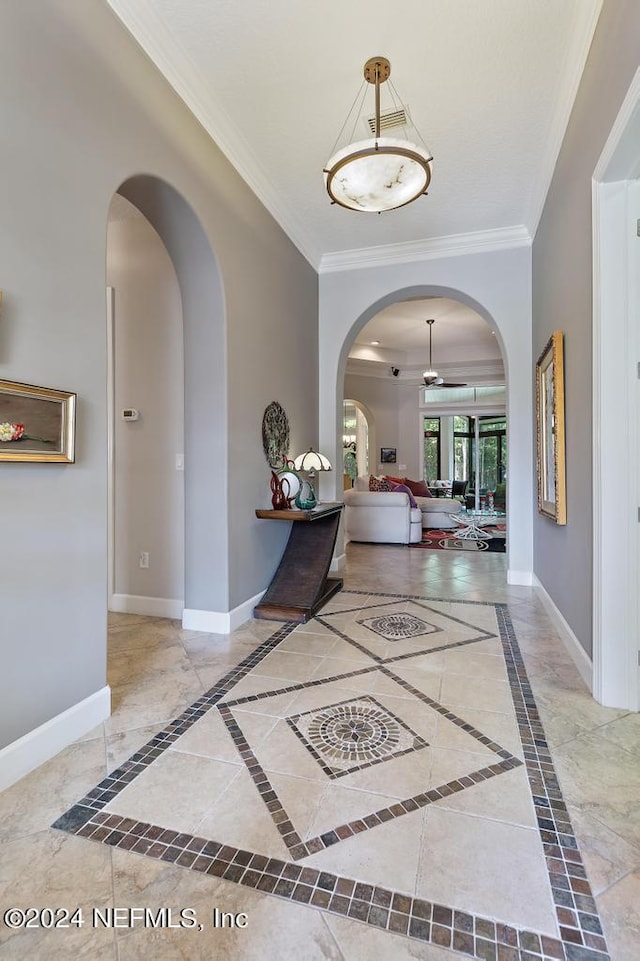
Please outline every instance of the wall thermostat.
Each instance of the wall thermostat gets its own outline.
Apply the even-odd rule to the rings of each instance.
[[[138,410],[133,408],[123,408],[121,414],[123,421],[136,421],[140,419],[140,414]]]

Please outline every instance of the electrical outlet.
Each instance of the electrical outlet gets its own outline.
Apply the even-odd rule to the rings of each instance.
[[[139,559],[139,567],[143,569],[149,569],[149,552],[144,551],[140,552]]]

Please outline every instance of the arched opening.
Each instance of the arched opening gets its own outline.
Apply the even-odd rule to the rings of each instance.
[[[497,537],[488,534],[491,550],[504,550],[507,450],[505,369],[495,330],[477,310],[451,297],[431,296],[397,301],[382,308],[351,338],[345,375],[345,395],[369,406],[380,435],[380,448],[372,449],[371,474],[388,475],[397,482],[409,477],[409,486],[423,482],[439,501],[438,510],[423,513],[423,527],[429,529],[426,543],[458,548],[458,538],[442,541],[429,532],[439,527],[456,529],[454,496],[463,504],[464,529],[474,514],[476,523],[490,524],[488,517],[479,515],[490,510]],[[434,370],[433,381],[426,387],[423,375],[426,368]]]
[[[182,301],[174,265],[160,237],[141,212],[117,193],[110,204],[107,237],[107,295],[109,471],[109,611],[181,618],[184,606],[184,427],[184,382]]]
[[[508,259],[512,274],[508,283],[504,282],[505,260],[483,261],[482,270],[470,270],[469,264],[459,264],[459,258],[452,258],[441,267],[435,262],[411,265],[405,272],[415,277],[439,273],[446,277],[458,274],[468,282],[459,286],[417,282],[403,285],[393,282],[394,270],[363,280],[360,272],[354,271],[352,277],[337,276],[326,283],[324,294],[324,311],[327,321],[321,352],[321,440],[327,447],[341,437],[343,386],[349,353],[357,335],[372,318],[389,305],[418,298],[445,297],[471,308],[489,325],[499,346],[504,365],[507,418],[517,429],[509,432],[507,448],[509,479],[506,507],[510,527],[507,580],[511,584],[532,584],[532,514],[533,496],[530,301],[515,289],[519,274],[528,272],[527,257],[514,250]],[[478,291],[492,307],[491,311],[477,296],[472,296],[465,288]],[[366,297],[368,290],[377,292],[377,297]],[[341,494],[336,487],[332,500]],[[343,558],[338,554],[338,567]],[[328,386],[332,382],[333,394]]]
[[[172,460],[172,470],[184,471],[184,597],[183,626],[217,633],[228,631],[229,576],[227,511],[222,509],[227,487],[227,426],[224,414],[226,393],[225,316],[222,282],[216,258],[197,215],[180,194],[167,183],[153,176],[139,175],[125,181],[116,191],[143,215],[161,240],[173,265],[182,303],[184,375],[184,435],[183,450],[175,450],[174,455],[183,454],[183,460]]]

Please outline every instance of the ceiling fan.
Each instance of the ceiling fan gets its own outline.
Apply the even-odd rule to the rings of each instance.
[[[427,388],[441,387],[448,388],[461,387],[468,386],[464,383],[459,383],[445,382],[443,378],[439,376],[438,372],[433,369],[432,356],[432,327],[434,323],[434,319],[427,319],[426,322],[429,326],[429,369],[423,372],[423,377],[424,383]]]

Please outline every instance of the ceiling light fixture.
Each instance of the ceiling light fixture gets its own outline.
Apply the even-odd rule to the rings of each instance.
[[[380,136],[380,86],[389,79],[391,68],[390,61],[383,57],[372,57],[364,65],[365,82],[375,87],[375,125],[374,136],[351,143],[335,150],[354,110],[358,95],[346,119],[324,171],[325,185],[332,202],[353,210],[379,213],[406,205],[427,192],[431,178],[433,158],[424,143],[420,146],[408,139]],[[351,137],[362,111],[366,88],[363,82],[364,93],[354,120]],[[395,89],[389,80],[389,87],[394,97]],[[417,128],[410,124],[421,141]]]
[[[434,319],[429,319],[425,322],[429,325],[429,369],[423,372],[423,379],[426,386],[433,386],[437,381],[439,377],[438,372],[433,369],[432,358],[432,326],[434,322]]]

